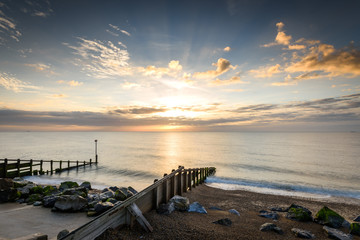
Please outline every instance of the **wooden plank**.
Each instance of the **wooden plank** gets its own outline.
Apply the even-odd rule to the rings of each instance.
[[[132,203],[131,205],[127,207],[127,210],[135,217],[138,222],[143,228],[144,230],[148,232],[152,232],[153,230],[152,226],[149,223],[143,215],[141,211],[135,203]]]

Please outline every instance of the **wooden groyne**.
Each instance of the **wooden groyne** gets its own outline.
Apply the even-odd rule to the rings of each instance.
[[[37,160],[29,159],[31,160],[11,159],[0,159],[0,178],[10,178],[35,175],[51,174],[58,173],[75,168],[84,167],[88,165],[97,164],[97,156],[94,163],[91,158],[89,161],[73,161],[67,160],[69,161],[57,160]]]
[[[159,207],[159,204],[168,202],[170,198],[176,195],[181,195],[204,182],[207,177],[215,173],[215,168],[204,168],[186,169],[181,165],[177,170],[173,170],[171,174],[164,174],[163,179],[155,179],[153,184],[140,192],[127,199],[123,202],[115,205],[115,206],[86,224],[66,235],[62,240],[94,239],[103,233],[107,228],[116,228],[125,225],[132,226],[136,219],[146,231],[152,231],[151,225],[145,218],[143,214]]]

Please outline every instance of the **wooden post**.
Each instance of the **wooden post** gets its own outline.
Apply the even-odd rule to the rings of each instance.
[[[60,172],[62,171],[62,161],[61,159],[59,164]]]
[[[168,196],[168,180],[167,180],[163,182],[163,189],[164,199],[164,203],[167,203],[169,199]],[[165,172],[164,177],[168,175],[166,174]]]
[[[157,186],[154,190],[153,206],[156,210],[159,206],[158,195],[158,188]],[[158,179],[154,179],[154,183],[158,181]]]
[[[90,167],[92,164],[92,159],[90,159]]]
[[[199,183],[199,169],[196,169],[196,184],[198,187]]]
[[[7,176],[7,163],[8,161],[6,157],[4,160],[4,164],[3,175],[5,179]]]
[[[200,181],[201,185],[204,181],[204,171],[203,170],[205,169],[201,168],[200,169],[200,179],[201,183]]]
[[[40,160],[40,175],[42,175],[43,171],[43,160]]]
[[[188,183],[187,185],[188,181],[187,170],[184,170],[183,175],[183,192],[187,192],[187,191]]]
[[[83,166],[84,166],[84,170],[85,170],[86,162],[85,160]]]
[[[33,161],[34,160],[30,159],[30,176],[34,175],[33,174],[33,170],[32,165],[33,165]]]
[[[79,161],[77,159],[76,163],[76,167],[78,170],[79,165]]]
[[[18,159],[17,162],[17,176],[20,177],[20,159]]]
[[[53,172],[53,160],[51,160],[50,163],[50,173],[52,176]]]
[[[187,170],[189,171],[188,178],[188,185],[190,192],[192,188],[192,173],[191,169]]]
[[[176,194],[176,181],[175,176],[176,175],[172,176],[171,181],[171,186],[172,184],[171,188],[172,192],[171,193],[171,197],[175,196]]]
[[[70,160],[66,161],[68,162],[68,170],[70,170]]]

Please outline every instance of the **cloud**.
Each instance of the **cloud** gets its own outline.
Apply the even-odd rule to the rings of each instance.
[[[0,71],[0,85],[4,87],[5,89],[16,92],[16,93],[25,92],[29,92],[29,90],[35,90],[40,89],[39,87],[31,85],[29,83],[21,81],[12,76],[11,76],[6,73],[1,73]]]
[[[216,70],[211,70],[204,72],[197,72],[193,74],[193,77],[199,79],[213,78],[218,76],[230,70],[232,67],[233,69],[237,68],[231,65],[229,60],[223,58],[219,58],[217,62],[212,64],[214,66],[216,66]]]
[[[130,37],[132,35],[130,33],[125,30],[121,29],[117,26],[115,25],[109,24],[109,26],[113,29],[122,33]]]
[[[60,80],[56,82],[60,84],[65,84],[71,86],[71,87],[75,87],[83,85],[83,82],[75,81],[74,80],[68,81]]]
[[[25,1],[25,2],[27,5],[22,8],[21,11],[25,13],[29,14],[32,16],[45,18],[49,16],[53,13],[53,8],[52,10],[50,1],[46,0],[39,0],[37,1]]]
[[[17,29],[15,21],[9,17],[5,15],[5,13],[0,10],[0,45],[4,44],[7,41],[8,37],[15,40],[15,41],[19,42],[20,40],[21,35],[22,35],[20,31]]]
[[[231,51],[231,48],[228,46],[224,48],[223,51],[227,52]]]
[[[55,94],[51,96],[54,98],[64,98],[69,97],[67,95],[63,94]]]
[[[114,44],[110,41],[104,42],[97,40],[89,40],[82,38],[78,38],[79,41],[77,46],[73,46],[67,43],[63,44],[74,50],[74,54],[80,57],[77,63],[87,75],[92,77],[101,79],[106,78],[113,78],[126,75],[132,75],[132,69],[128,67],[129,55],[127,51],[122,49]]]
[[[280,68],[281,68],[280,64],[276,64],[276,65],[265,67],[261,67],[258,69],[249,70],[250,73],[255,75],[255,77],[261,78],[265,78],[272,77],[272,75],[276,74],[281,72]]]
[[[246,83],[244,82],[243,82],[239,76],[234,76],[229,79],[225,80],[221,80],[217,78],[216,80],[212,80],[210,83],[210,85],[217,86],[229,85],[233,84],[237,84]]]
[[[40,63],[35,63],[37,64],[24,64],[25,66],[33,68],[38,72],[44,72],[51,75],[55,75],[56,74],[55,72],[51,70],[51,66],[49,65],[44,64]]]
[[[168,67],[157,67],[152,65],[148,66],[145,68],[142,67],[138,68],[141,73],[142,71],[144,75],[149,76],[153,76],[159,78],[160,78],[164,75],[167,75],[175,77],[176,76],[182,71],[182,65],[180,65],[180,62],[176,60],[172,60],[168,63]]]
[[[153,107],[131,107],[129,108],[112,110],[108,112],[111,114],[126,114],[141,115],[152,114],[156,113],[165,112],[169,110],[165,108]]]
[[[105,31],[110,34],[117,37],[120,35],[118,34],[113,32],[107,29]]]
[[[141,85],[136,83],[124,82],[126,83],[122,84],[122,88],[126,89],[130,89],[139,88],[140,86]]]
[[[286,34],[283,30],[284,26],[285,26],[284,23],[280,22],[276,24],[276,25],[278,29],[277,31],[278,31],[277,35],[274,42],[268,43],[269,44],[264,44],[263,47],[269,47],[279,45],[289,45],[292,38],[292,36]]]

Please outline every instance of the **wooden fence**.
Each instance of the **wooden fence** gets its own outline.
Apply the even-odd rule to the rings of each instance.
[[[46,160],[32,160],[8,159],[0,159],[0,178],[10,178],[26,176],[59,173],[63,171],[81,167],[84,167],[88,165],[92,165],[94,162],[90,159],[90,161],[78,161]],[[97,164],[96,160],[95,164]]]
[[[207,168],[185,169],[181,165],[177,170],[173,170],[171,174],[164,174],[163,179],[155,179],[153,184],[121,203],[116,205],[112,208],[79,228],[71,232],[66,236],[61,239],[64,240],[94,239],[103,233],[107,228],[116,228],[125,225],[132,226],[136,219],[146,231],[152,231],[152,227],[146,220],[142,214],[158,208],[159,204],[168,202],[170,198],[176,195],[181,195],[204,182],[207,176],[215,173],[215,167]]]

